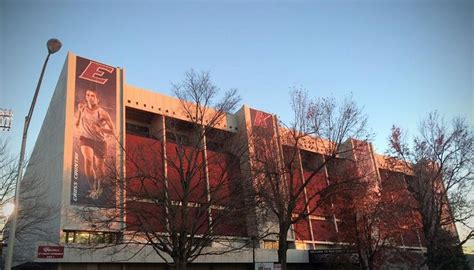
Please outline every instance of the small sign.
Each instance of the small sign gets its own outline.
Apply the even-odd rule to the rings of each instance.
[[[260,263],[255,263],[255,270],[274,270],[274,264],[272,263],[268,263],[258,262]]]
[[[38,249],[38,258],[54,259],[55,258],[63,258],[64,254],[64,246],[39,246]]]
[[[282,268],[281,269],[281,264],[279,263],[275,263],[274,266],[274,270],[281,270]]]

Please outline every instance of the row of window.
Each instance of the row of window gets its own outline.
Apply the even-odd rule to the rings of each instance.
[[[151,137],[150,133],[150,129],[148,127],[134,124],[130,123],[126,123],[126,132],[129,134],[131,134],[143,137]]]
[[[66,230],[64,230],[64,243],[73,244],[71,243],[84,244],[118,244],[122,238],[122,234],[118,232],[112,232],[90,231]],[[263,240],[263,249],[278,249],[278,241],[270,240]],[[211,246],[210,244],[207,246]]]
[[[147,138],[161,139],[153,135],[149,127],[127,122],[126,125],[126,133],[129,134]],[[192,142],[189,137],[184,134],[180,134],[179,132],[174,132],[166,131],[166,137],[168,142],[177,143],[175,144],[190,146]],[[210,140],[208,137],[207,145],[207,149],[212,151],[221,152],[224,146],[225,138],[221,138],[217,141]]]
[[[129,107],[126,107],[126,111],[127,119],[132,119],[136,118],[137,115],[146,115],[150,117],[156,116],[162,114],[157,114],[147,111],[142,111],[142,110]],[[215,123],[215,126],[221,126],[230,130],[238,130],[238,127],[234,127],[230,125],[228,126],[224,123]],[[185,114],[186,118],[190,119],[192,118],[192,121],[184,121],[180,120],[178,121],[189,123],[196,121],[196,117],[192,117],[190,115],[186,115]],[[168,114],[170,113],[168,109],[166,109],[164,114]],[[176,115],[176,112],[172,111],[172,116]],[[145,104],[143,104],[143,107],[145,108],[148,106]],[[158,111],[162,111],[162,109],[158,107]],[[131,100],[128,100],[128,103],[132,103]],[[154,106],[152,104],[151,109],[154,109]],[[139,105],[139,103],[135,102],[136,105]],[[144,119],[141,117],[137,118],[140,119]],[[205,123],[208,123],[207,119]],[[176,120],[178,119],[173,119]]]
[[[117,232],[111,232],[89,231],[64,230],[64,242],[67,243],[90,244],[116,244],[120,242],[121,238],[121,233]]]

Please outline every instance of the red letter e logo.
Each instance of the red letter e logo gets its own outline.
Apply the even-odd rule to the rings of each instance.
[[[101,84],[104,84],[109,80],[101,77],[104,75],[104,71],[110,73],[114,72],[114,68],[106,65],[101,64],[96,62],[90,61],[88,65],[83,72],[79,77],[79,78],[87,80]]]

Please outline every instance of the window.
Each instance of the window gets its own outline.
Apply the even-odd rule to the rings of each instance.
[[[166,134],[166,138],[167,142],[171,142],[177,144],[177,145],[190,146],[191,144],[190,139],[187,135],[173,132],[167,131]]]
[[[111,244],[118,243],[121,238],[121,234],[118,232],[108,232],[86,231],[80,231],[64,230],[64,242],[67,243],[91,244]]]
[[[222,143],[210,141],[208,141],[207,144],[207,149],[212,151],[219,152],[223,151],[224,147],[224,144]]]
[[[297,241],[295,242],[296,248],[296,249],[301,250],[310,250],[312,246],[311,244]]]
[[[200,129],[198,125],[192,122],[189,122],[173,118],[167,117],[165,118],[166,132],[166,141],[174,143],[179,145],[188,146],[195,146],[199,145],[199,141],[203,138],[200,134]]]
[[[209,150],[217,152],[225,152],[231,150],[230,148],[232,147],[235,135],[233,133],[213,128],[208,128],[207,127],[205,137],[206,135],[207,149]]]
[[[145,126],[138,125],[126,122],[126,130],[127,134],[131,134],[140,136],[145,137],[150,137],[150,132],[149,127]]]
[[[263,248],[266,249],[272,249],[277,250],[279,246],[278,242],[277,241],[269,240],[264,240],[263,243]]]

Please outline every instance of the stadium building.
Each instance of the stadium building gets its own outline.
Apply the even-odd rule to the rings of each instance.
[[[14,265],[57,269],[170,269],[165,262],[166,256],[159,256],[152,246],[136,244],[120,245],[135,236],[146,238],[142,232],[158,232],[164,234],[170,225],[170,212],[181,207],[179,203],[183,192],[179,182],[182,167],[190,164],[193,141],[191,134],[196,121],[186,108],[186,104],[181,100],[126,84],[124,69],[113,67],[69,53],[55,90],[21,185],[21,206],[24,212],[20,225],[14,253]],[[215,220],[224,220],[212,230],[227,241],[228,246],[237,247],[235,252],[199,256],[188,269],[255,269],[273,269],[273,263],[277,262],[277,239],[270,233],[264,237],[260,237],[272,224],[260,211],[251,208],[253,202],[247,197],[254,178],[252,160],[249,156],[250,138],[255,131],[264,127],[273,137],[284,138],[285,129],[279,126],[275,116],[243,105],[236,113],[228,113],[214,122],[211,131],[204,136],[204,146],[194,158],[203,165],[190,176],[192,188],[188,202],[192,207],[190,217],[180,217],[184,221],[200,224],[195,230],[197,238],[202,237]],[[320,209],[292,227],[288,236],[289,248],[288,259],[291,269],[314,269],[324,263],[324,256],[337,246],[341,219],[328,209]],[[378,189],[395,176],[404,182],[409,176],[388,166],[383,156],[375,153],[369,143],[362,143],[359,149],[345,153],[357,170],[370,172],[370,178]],[[300,174],[302,178],[311,173],[311,163],[323,156],[317,141],[309,141],[299,147]],[[408,228],[398,239],[400,247],[419,252],[423,251],[423,240],[418,228]],[[326,167],[314,185],[306,187],[303,203],[309,198],[313,188],[327,184],[332,172]],[[246,207],[236,215],[226,212],[225,202],[230,201]],[[282,156],[288,146],[284,139],[278,139],[274,151]],[[202,206],[215,198],[219,196],[198,220],[193,218]],[[206,245],[209,250],[223,249],[223,244],[214,238]],[[172,203],[166,204],[152,200],[162,195]],[[145,169],[147,176],[140,177],[138,172]],[[220,187],[223,179],[230,180],[229,184]],[[152,180],[157,178],[167,179],[161,183]],[[349,140],[345,144],[352,145],[356,140]],[[221,195],[210,196],[210,190]]]

